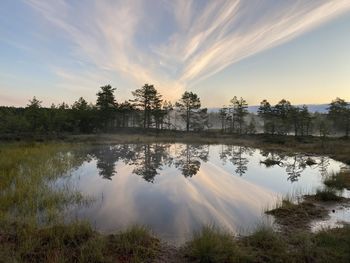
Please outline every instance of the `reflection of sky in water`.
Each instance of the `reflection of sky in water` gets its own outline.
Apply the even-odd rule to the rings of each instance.
[[[314,190],[322,185],[322,177],[319,172],[326,167],[300,165],[305,162],[307,157],[288,157],[272,156],[283,161],[282,167],[276,165],[268,168],[259,162],[266,159],[259,151],[242,147],[229,147],[218,145],[200,147],[175,144],[165,148],[159,149],[153,146],[131,148],[138,154],[134,155],[124,151],[127,147],[114,151],[110,148],[100,149],[94,149],[90,154],[92,158],[89,162],[84,162],[67,180],[83,193],[97,199],[92,205],[74,211],[74,215],[79,218],[86,218],[99,230],[103,232],[114,232],[132,224],[141,224],[149,226],[159,236],[169,241],[182,242],[191,235],[194,230],[198,230],[203,224],[214,224],[235,232],[252,228],[261,221],[264,209],[274,204],[279,196],[289,193]],[[327,168],[328,172],[339,170],[341,164],[327,158]],[[288,175],[286,170],[302,172],[294,181],[288,180]],[[103,171],[116,172],[108,181],[101,172],[101,166]],[[149,174],[154,174],[154,170],[158,172],[153,179],[149,179]],[[320,157],[312,157],[318,164],[322,161]],[[147,173],[147,181],[142,177],[143,173]],[[127,156],[126,160],[118,155]]]
[[[350,221],[350,207],[348,203],[347,204],[339,205],[336,204],[329,207],[330,212],[328,217],[326,219],[322,220],[318,220],[311,223],[311,230],[315,232],[319,231],[323,229],[338,227],[342,226],[344,222],[349,223]]]

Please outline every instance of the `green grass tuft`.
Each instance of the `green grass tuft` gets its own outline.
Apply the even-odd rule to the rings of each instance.
[[[206,226],[201,229],[202,230],[194,234],[192,240],[187,243],[184,249],[185,256],[189,258],[189,260],[204,263],[227,262],[232,262],[239,261],[239,259],[243,258],[242,250],[239,249],[233,237],[230,233],[226,233],[216,228],[210,226]]]
[[[133,226],[128,229],[115,235],[110,235],[108,238],[108,251],[122,262],[148,262],[155,258],[159,254],[160,244],[159,240],[153,236],[148,228],[141,226]]]
[[[348,171],[341,171],[341,172],[333,174],[329,177],[324,180],[324,184],[329,187],[331,187],[339,190],[346,189],[350,189],[350,172]]]
[[[315,196],[315,200],[324,202],[333,201],[341,201],[343,198],[337,195],[336,191],[334,189],[330,188],[326,188],[324,189],[318,189],[316,192]]]

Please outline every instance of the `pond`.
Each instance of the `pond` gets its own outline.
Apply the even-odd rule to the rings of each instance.
[[[275,152],[269,152],[242,146],[220,145],[164,144],[121,144],[117,145],[102,145],[89,147],[81,153],[84,157],[82,163],[57,182],[59,185],[68,184],[94,200],[89,205],[70,207],[69,215],[74,218],[87,220],[99,231],[106,233],[113,233],[134,224],[147,225],[158,236],[166,241],[177,244],[184,242],[191,236],[193,232],[208,224],[215,225],[236,233],[248,232],[263,220],[269,220],[264,214],[265,210],[274,206],[281,196],[315,192],[317,188],[323,187],[322,181],[327,174],[338,171],[345,165],[325,156],[306,156],[302,154],[287,155]]]

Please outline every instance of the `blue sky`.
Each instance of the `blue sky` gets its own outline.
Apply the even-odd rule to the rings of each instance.
[[[296,104],[328,102],[338,96],[350,101],[350,0],[286,0],[282,1],[276,0],[177,0],[87,0],[83,1],[61,0],[2,0],[0,10],[0,105],[24,106],[33,95],[44,101],[44,105],[63,102],[72,103],[81,96],[92,102],[99,87],[108,83],[117,88],[117,100],[121,101],[131,97],[131,91],[147,83],[155,84],[165,98],[175,102],[185,90],[191,90],[199,94],[204,106],[211,107],[224,105],[235,95],[245,97],[252,106],[266,98],[273,103],[284,97]]]

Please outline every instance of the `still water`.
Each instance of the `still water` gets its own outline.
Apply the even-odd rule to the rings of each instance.
[[[68,213],[78,219],[87,219],[99,232],[112,233],[134,224],[147,225],[158,236],[166,241],[179,244],[189,238],[193,232],[208,224],[212,224],[233,232],[247,232],[266,218],[263,211],[274,205],[282,195],[310,193],[323,186],[322,181],[327,174],[339,171],[344,165],[325,156],[307,156],[303,154],[285,155],[274,152],[267,152],[257,149],[239,146],[216,145],[164,144],[121,144],[117,145],[104,145],[88,147],[81,165],[72,171],[58,183],[67,183],[94,200],[87,205],[73,208]],[[275,165],[264,165],[265,160],[275,160]],[[309,164],[311,159],[316,164]]]

